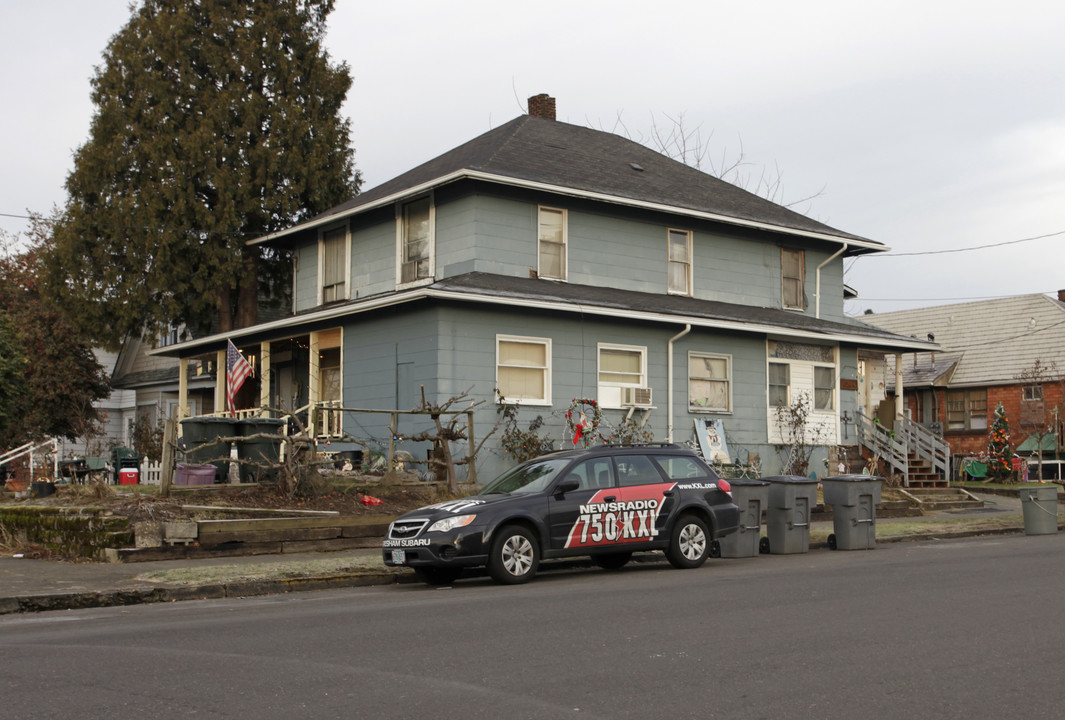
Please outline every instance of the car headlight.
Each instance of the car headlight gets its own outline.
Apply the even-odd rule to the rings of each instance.
[[[476,514],[469,514],[445,518],[434,523],[429,527],[427,532],[444,532],[468,525],[476,518]]]

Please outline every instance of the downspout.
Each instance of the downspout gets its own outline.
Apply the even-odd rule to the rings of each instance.
[[[836,259],[841,255],[849,248],[849,244],[845,242],[839,250],[828,258],[815,269],[815,318],[820,319],[821,274],[821,270],[827,265]]]
[[[674,342],[688,334],[691,330],[691,325],[689,322],[681,332],[669,339],[667,353],[667,411],[668,415],[667,422],[667,442],[672,443],[674,426],[673,419],[673,388],[674,384],[673,379],[674,374],[673,369],[673,350]]]

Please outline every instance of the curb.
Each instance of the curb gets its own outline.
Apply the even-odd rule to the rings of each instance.
[[[0,615],[10,614],[123,606],[181,601],[251,597],[305,591],[374,586],[418,582],[412,573],[403,571],[374,571],[362,574],[241,581],[193,586],[164,586],[106,591],[33,595],[0,598]],[[1025,533],[1023,527],[982,530],[877,537],[876,544],[915,542]],[[575,567],[591,566],[591,562],[561,561],[556,567],[570,566]],[[808,544],[810,549],[828,549],[828,542],[821,541]]]

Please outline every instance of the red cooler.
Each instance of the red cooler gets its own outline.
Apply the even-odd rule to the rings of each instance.
[[[132,468],[121,468],[119,472],[119,485],[134,485],[139,484],[139,468],[134,467]]]

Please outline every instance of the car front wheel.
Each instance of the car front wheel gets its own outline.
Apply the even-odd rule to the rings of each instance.
[[[529,530],[520,526],[510,526],[501,529],[492,544],[492,548],[487,567],[490,575],[497,582],[504,584],[517,584],[527,582],[535,575],[539,562],[539,550],[536,538]]]
[[[678,520],[672,531],[670,544],[666,554],[669,561],[674,567],[685,569],[696,568],[702,565],[708,557],[711,543],[707,526],[703,520],[694,515],[685,515]]]

